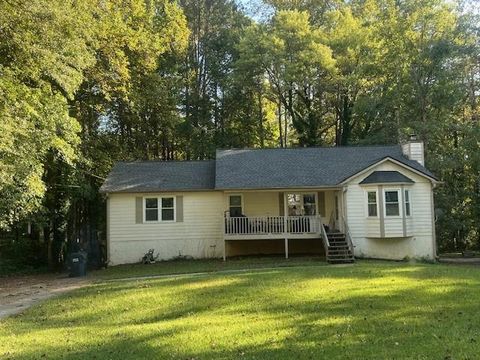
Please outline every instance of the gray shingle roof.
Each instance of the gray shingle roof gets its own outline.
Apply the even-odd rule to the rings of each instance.
[[[408,159],[403,154],[399,145],[391,146],[374,146],[315,148],[267,149],[217,150],[216,160],[196,161],[167,161],[121,162],[115,165],[99,191],[108,193],[117,192],[191,191],[196,190],[219,190],[298,188],[335,186],[366,168],[386,158],[391,158],[436,180],[435,176],[419,163]]]
[[[359,183],[362,184],[370,184],[391,183],[414,183],[414,181],[402,174],[397,171],[374,171],[368,176]]]
[[[216,158],[216,171],[215,188],[220,189],[252,189],[304,187],[335,186],[366,168],[388,157],[398,161],[430,177],[435,179],[434,175],[417,162],[408,159],[403,155],[400,145],[390,146],[365,146],[304,148],[248,150],[218,150]]]
[[[214,189],[215,179],[215,160],[208,160],[204,161],[154,161],[132,162],[117,162],[99,191],[109,193],[116,192],[141,192],[164,191],[199,190],[209,190]]]

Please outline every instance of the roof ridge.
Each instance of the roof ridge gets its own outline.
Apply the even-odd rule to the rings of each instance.
[[[275,147],[253,148],[249,147],[241,148],[220,148],[216,149],[216,152],[223,151],[239,151],[246,150],[250,151],[267,150],[293,150],[316,149],[336,149],[359,148],[379,148],[384,147],[382,148],[393,147],[400,147],[400,144],[374,144],[370,145],[354,144],[355,145],[325,146],[319,146],[297,147],[289,147],[285,148]]]
[[[194,160],[169,160],[153,159],[151,160],[138,160],[128,161],[120,160],[115,162],[115,164],[119,163],[126,164],[132,164],[137,163],[135,164],[142,163],[194,163],[209,162],[213,162],[217,161],[214,159]]]

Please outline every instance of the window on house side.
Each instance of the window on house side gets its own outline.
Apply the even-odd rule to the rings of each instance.
[[[308,216],[312,215],[316,215],[316,198],[315,194],[304,194],[303,197],[304,215]]]
[[[174,216],[174,198],[172,197],[164,197],[161,199],[162,207],[161,211],[162,215],[162,221],[174,221],[175,217]]]
[[[229,211],[230,217],[239,217],[243,215],[242,203],[242,199],[241,195],[231,195],[229,198]]]
[[[368,216],[371,217],[376,217],[378,216],[377,211],[377,195],[376,191],[369,191],[367,194],[368,212]]]
[[[410,216],[411,214],[410,196],[410,192],[409,190],[405,190],[404,192],[405,206],[405,212],[406,216]]]
[[[385,191],[385,212],[386,216],[398,216],[400,215],[399,206],[399,191],[395,190],[391,191]]]
[[[175,201],[174,197],[157,197],[153,198],[144,198],[144,216],[145,222],[171,221],[175,221]]]
[[[146,198],[145,201],[145,220],[146,222],[153,221],[158,221],[158,198]]]

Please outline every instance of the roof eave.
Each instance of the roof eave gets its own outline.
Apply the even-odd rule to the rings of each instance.
[[[220,187],[216,187],[215,190],[222,191],[266,191],[273,190],[271,191],[286,190],[290,189],[295,190],[303,190],[326,189],[340,189],[343,187],[340,185],[314,185],[310,186],[293,186],[285,187],[287,186],[275,187],[246,187],[238,188],[234,187],[230,188]]]
[[[136,189],[114,190],[106,190],[98,191],[105,194],[114,194],[118,193],[125,194],[154,193],[163,193],[186,192],[208,192],[217,191],[216,189],[210,188],[200,188],[198,189],[154,189],[144,190],[140,189],[136,190]]]
[[[366,167],[345,179],[340,182],[339,185],[345,185],[352,179],[366,172],[376,166],[386,161],[390,161],[419,175],[430,180],[434,184],[438,184],[440,183],[437,178],[433,177],[418,170],[389,156],[387,156],[379,160]]]
[[[384,181],[381,181],[377,182],[372,182],[364,183],[362,182],[358,184],[361,186],[380,185],[414,185],[415,183],[416,182],[411,182],[403,181],[405,182],[397,181],[388,182]]]

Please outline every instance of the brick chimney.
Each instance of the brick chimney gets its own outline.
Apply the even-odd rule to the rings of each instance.
[[[423,141],[417,139],[417,135],[413,134],[409,136],[409,140],[406,143],[402,144],[402,150],[403,154],[411,160],[415,160],[423,166],[424,166],[424,145]]]

